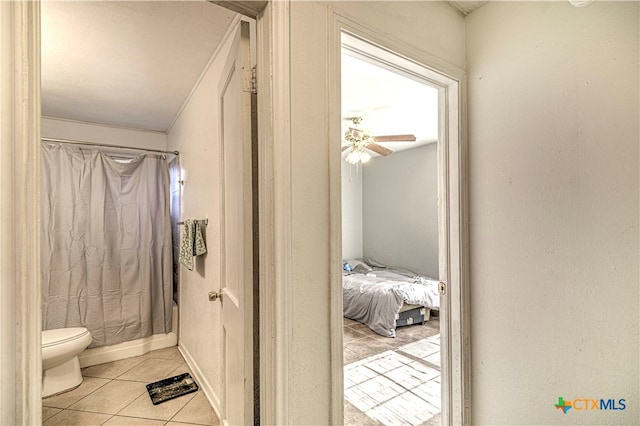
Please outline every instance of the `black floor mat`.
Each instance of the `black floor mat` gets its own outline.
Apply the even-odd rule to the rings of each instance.
[[[161,403],[186,394],[194,392],[198,390],[198,385],[190,375],[188,372],[180,375],[161,380],[157,382],[151,383],[146,385],[150,397],[153,404],[156,405]]]

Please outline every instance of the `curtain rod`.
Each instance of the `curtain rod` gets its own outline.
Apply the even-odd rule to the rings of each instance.
[[[178,156],[180,151],[169,151],[153,149],[131,147],[100,143],[92,142],[71,140],[63,139],[42,137],[40,141],[59,143],[63,143],[81,145],[94,146],[114,148],[134,150],[157,153],[170,154]]]

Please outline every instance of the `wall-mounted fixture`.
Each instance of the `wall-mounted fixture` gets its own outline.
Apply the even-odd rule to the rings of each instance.
[[[593,2],[595,0],[568,0],[570,4],[576,7],[581,7],[586,6]]]

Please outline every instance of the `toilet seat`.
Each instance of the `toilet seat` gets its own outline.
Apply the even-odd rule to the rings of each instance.
[[[42,331],[42,348],[45,348],[62,344],[83,338],[86,335],[90,333],[85,327],[74,327],[72,328],[66,328]]]

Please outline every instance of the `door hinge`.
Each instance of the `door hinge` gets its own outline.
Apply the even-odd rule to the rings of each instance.
[[[438,290],[441,296],[442,295],[446,295],[447,293],[446,283],[440,282],[438,284]]]
[[[257,81],[256,70],[256,66],[253,66],[251,70],[251,89],[252,93],[257,94]]]

